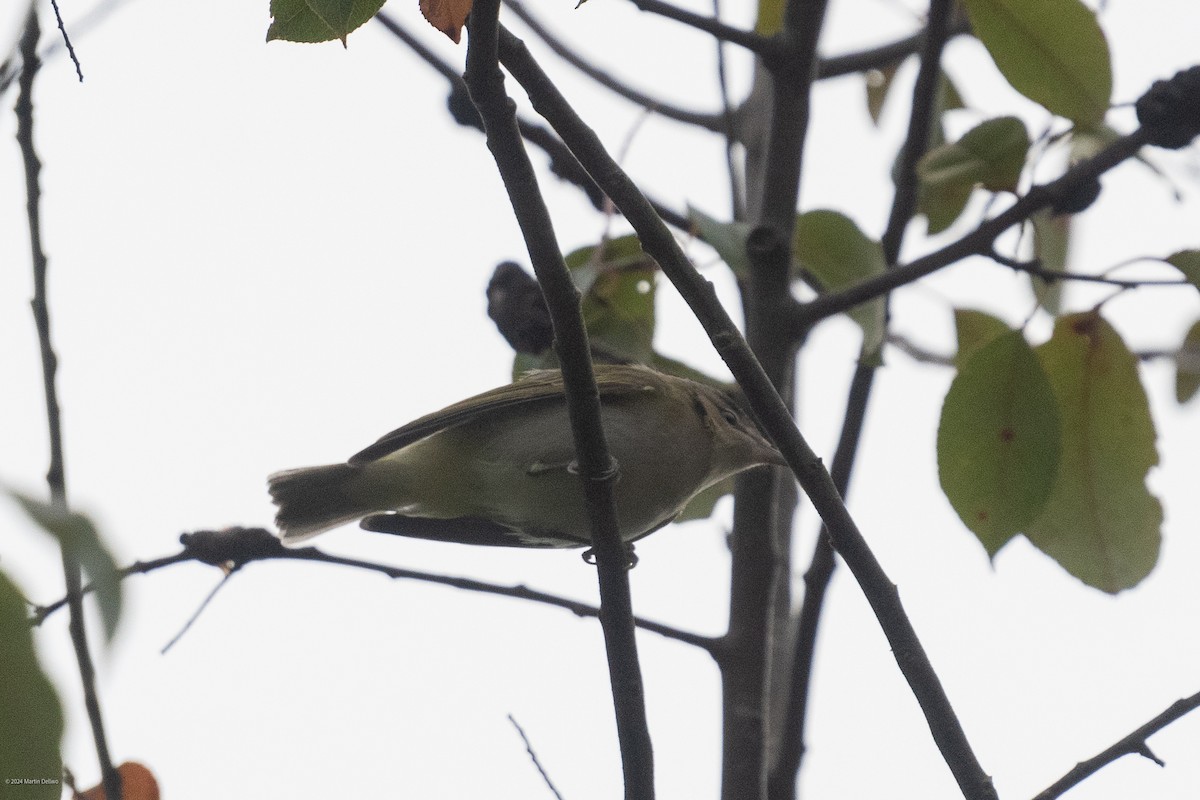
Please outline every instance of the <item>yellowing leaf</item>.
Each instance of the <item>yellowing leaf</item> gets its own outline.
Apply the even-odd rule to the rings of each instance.
[[[1188,331],[1175,358],[1176,374],[1175,388],[1177,401],[1181,404],[1190,401],[1200,389],[1200,321],[1196,321]]]
[[[143,765],[137,762],[125,762],[116,767],[122,782],[121,792],[123,800],[160,800],[160,790],[156,779],[151,771]],[[106,800],[106,794],[103,785],[99,784],[79,794],[76,800]]]
[[[471,10],[472,4],[471,0],[420,0],[419,4],[422,14],[432,26],[446,35],[456,44],[460,42],[462,29]]]
[[[982,311],[966,309],[955,309],[954,313],[958,350],[954,360],[957,368],[961,370],[974,353],[997,338],[1008,333],[1012,330],[1006,323],[994,316]]]
[[[270,9],[272,20],[267,33],[267,41],[278,40],[305,43],[312,43],[339,40],[345,45],[347,35],[371,19],[382,7],[386,0],[271,0]]]
[[[1138,584],[1157,562],[1161,539],[1162,508],[1144,484],[1147,471],[1158,462],[1154,429],[1145,392],[1139,379],[1136,359],[1110,324],[1095,311],[1059,317],[1050,340],[1036,350],[1057,398],[1062,421],[1063,447],[1058,475],[1042,515],[1024,532],[1029,539],[1073,575],[1089,585],[1112,594]]]
[[[1079,0],[963,0],[974,32],[985,46],[1002,74],[1016,90],[1056,114],[1086,127],[1102,122],[1109,105],[1112,88],[1112,69],[1107,41],[1094,13]]]
[[[945,494],[966,526],[975,533],[991,556],[1038,516],[1047,500],[1059,462],[1061,442],[1060,425],[1054,393],[1033,352],[1019,331],[1010,331],[974,352],[951,385],[943,406],[937,440],[939,478]]]
[[[7,576],[0,572],[0,713],[0,777],[6,781],[0,794],[4,797],[56,800],[61,796],[61,770],[60,748],[63,729],[63,718],[59,700],[51,683],[42,670],[35,653],[24,598]],[[54,783],[12,784],[13,779],[50,780]]]
[[[886,267],[882,246],[868,237],[845,215],[829,210],[816,210],[799,215],[796,222],[793,246],[795,255],[803,268],[813,275],[825,290],[832,291],[848,288],[884,271]],[[886,320],[884,300],[877,299],[851,309],[849,315],[862,328],[864,336],[861,359],[878,364],[885,333]]]
[[[1033,255],[1044,269],[1059,272],[1068,272],[1072,216],[1065,214],[1055,215],[1047,209],[1035,213],[1030,219],[1033,231]],[[1039,305],[1052,316],[1056,316],[1061,312],[1066,281],[1046,279],[1031,275],[1030,279],[1032,291]]]

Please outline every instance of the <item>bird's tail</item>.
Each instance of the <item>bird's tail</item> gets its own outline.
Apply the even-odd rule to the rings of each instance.
[[[274,473],[268,477],[269,492],[278,509],[276,520],[284,545],[295,545],[330,529],[359,518],[376,509],[364,507],[351,490],[353,481],[361,472],[361,468],[347,463],[294,469]]]

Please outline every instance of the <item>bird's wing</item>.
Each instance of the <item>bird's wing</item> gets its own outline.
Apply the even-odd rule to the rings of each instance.
[[[561,373],[556,370],[540,370],[527,373],[514,384],[496,388],[415,420],[387,434],[349,459],[350,464],[359,465],[384,457],[430,435],[499,410],[533,406],[562,399],[563,387]],[[609,368],[596,379],[601,398],[625,395],[655,389],[657,383],[651,370],[639,367]]]

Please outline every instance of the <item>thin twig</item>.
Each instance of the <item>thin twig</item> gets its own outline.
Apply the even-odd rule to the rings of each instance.
[[[500,45],[502,62],[525,89],[538,112],[545,117],[634,227],[647,253],[653,256],[702,324],[717,350],[743,389],[755,415],[778,446],[822,519],[829,526],[831,541],[847,563],[875,612],[903,674],[910,684],[947,762],[960,765],[977,763],[960,724],[905,613],[895,586],[880,566],[846,508],[821,460],[796,429],[788,408],[716,296],[712,285],[695,270],[673,237],[634,184],[605,151],[598,138],[577,115],[518,40],[502,28]],[[968,798],[995,798],[989,779],[981,770],[961,783]]]
[[[1026,273],[1050,281],[1075,281],[1097,283],[1127,289],[1134,289],[1157,286],[1193,286],[1191,282],[1185,279],[1144,279],[1140,280],[1111,278],[1106,275],[1081,273],[1042,268],[1040,260],[1021,260],[1007,257],[993,249],[986,254],[993,260],[1016,271]]]
[[[922,29],[916,33],[890,43],[837,56],[822,58],[818,65],[818,78],[825,79],[880,68],[896,62],[921,50],[924,44],[926,30]],[[951,21],[949,32],[951,38],[971,32],[966,16],[958,12]]]
[[[222,579],[208,594],[193,614],[185,623],[178,633],[161,648],[160,655],[164,655],[184,636],[222,588],[226,585],[229,579],[235,574],[235,570],[231,570],[224,575]]]
[[[724,43],[718,38],[715,43],[717,80],[721,103],[721,114],[723,121],[725,145],[725,165],[730,185],[731,209],[731,218],[736,221],[744,220],[745,208],[742,183],[739,177],[738,163],[735,153],[737,142],[737,124],[735,111],[731,99],[728,85],[727,68]],[[721,12],[721,0],[712,0],[712,4],[714,17],[719,17]]]
[[[505,586],[463,577],[442,575],[329,554],[314,548],[286,548],[267,530],[255,528],[233,528],[222,531],[207,531],[185,534],[179,538],[184,546],[180,553],[148,561],[138,561],[118,572],[121,578],[137,574],[147,574],[172,565],[194,561],[220,567],[228,573],[254,561],[308,561],[371,571],[393,579],[412,580],[452,587],[457,589],[529,601],[566,610],[582,618],[598,618],[601,610],[593,605],[521,586]],[[635,616],[635,624],[643,630],[714,653],[720,648],[720,640]],[[65,606],[67,601],[63,598],[47,605],[34,607],[30,624],[37,626],[53,613]],[[82,588],[84,594],[92,592],[94,587],[90,584]]]
[[[70,58],[75,67],[79,82],[83,82],[83,75],[80,62],[76,54],[71,40],[66,30],[57,0],[51,0],[51,4],[63,42],[68,52]]]
[[[989,253],[996,238],[1009,228],[1026,220],[1034,213],[1050,206],[1082,184],[1092,180],[1133,156],[1147,143],[1151,134],[1143,127],[1114,141],[1093,158],[1078,163],[1057,179],[1034,187],[1004,211],[954,242],[934,252],[842,291],[822,295],[809,302],[798,306],[792,322],[795,326],[805,331],[817,322],[893,291],[973,255],[985,255]]]
[[[1078,764],[1052,785],[1035,796],[1032,800],[1053,800],[1109,764],[1126,755],[1134,754],[1143,756],[1161,766],[1166,766],[1150,749],[1146,740],[1152,735],[1200,706],[1200,692],[1189,697],[1178,700],[1161,713],[1097,755]]]
[[[580,56],[534,17],[519,0],[504,0],[505,5],[541,40],[558,56],[602,86],[631,102],[666,118],[715,132],[721,132],[723,125],[720,114],[701,112],[681,108],[652,97],[629,86]]]
[[[31,3],[20,45],[22,64],[16,112],[18,122],[17,139],[22,153],[26,184],[27,214],[30,236],[34,292],[31,306],[38,334],[50,446],[50,465],[46,475],[52,504],[65,514],[69,509],[65,480],[61,425],[61,416],[56,387],[57,357],[53,348],[47,292],[48,261],[42,245],[40,214],[40,176],[41,164],[34,145],[34,109],[32,99],[34,81],[40,66],[37,51],[40,29],[36,5]],[[104,787],[108,797],[121,797],[121,780],[110,758],[95,682],[95,670],[88,647],[81,590],[82,576],[79,562],[64,544],[62,548],[62,560],[70,617],[68,626],[79,669],[86,709],[91,727]]]
[[[498,60],[500,0],[475,0],[468,23],[467,86],[485,126],[488,144],[509,197],[550,313],[554,334],[554,344],[562,370],[565,399],[576,452],[576,463],[591,529],[601,600],[600,620],[606,648],[627,800],[652,800],[654,796],[653,757],[635,631],[627,565],[628,554],[620,536],[612,493],[621,467],[611,458],[600,416],[600,401],[577,289],[565,265],[537,180],[520,136],[512,100],[506,94]]]
[[[659,0],[630,0],[638,9],[644,12],[653,13],[708,33],[717,40],[739,45],[757,55],[769,65],[777,62],[786,55],[784,48],[779,41],[758,34],[752,31],[746,31],[722,23],[717,16],[706,17]]]
[[[544,782],[553,794],[557,800],[564,800],[561,794],[556,788],[548,774],[542,765],[530,741],[521,725],[518,723],[514,716],[510,713],[507,717],[509,721],[517,731],[533,764],[541,776]]]
[[[540,148],[549,156],[551,171],[559,177],[579,187],[597,210],[604,210],[607,199],[599,188],[557,136],[543,126],[519,118],[518,122],[523,138]],[[457,96],[467,97],[468,92],[459,72],[435,54],[392,17],[381,11],[374,18],[388,31],[407,45],[430,66],[442,75],[450,83],[452,100]],[[657,212],[670,224],[682,230],[690,230],[693,226],[688,217],[658,201],[652,201]],[[482,130],[482,123],[471,106],[472,120],[455,117],[460,124],[476,127]]]

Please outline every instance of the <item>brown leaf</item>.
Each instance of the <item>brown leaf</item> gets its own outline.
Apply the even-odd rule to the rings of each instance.
[[[420,0],[420,10],[428,22],[434,27],[446,35],[456,44],[460,42],[462,28],[471,10],[472,0]]]
[[[156,780],[148,768],[138,762],[125,762],[118,766],[117,770],[122,780],[122,800],[160,800],[160,791]],[[105,800],[106,796],[103,785],[100,784],[81,793],[75,793],[75,800]]]

